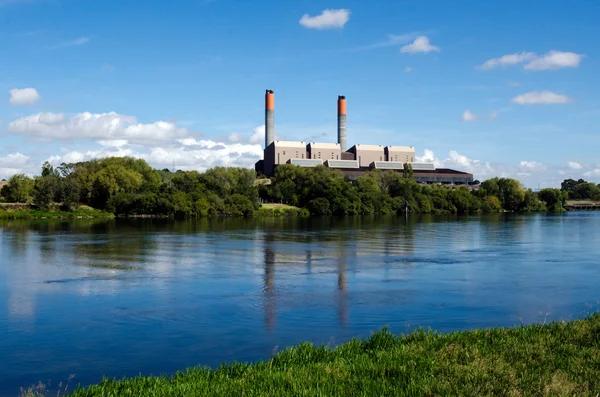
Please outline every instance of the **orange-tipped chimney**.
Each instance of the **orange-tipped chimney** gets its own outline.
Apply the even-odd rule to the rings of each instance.
[[[274,94],[273,90],[266,89],[265,98],[265,149],[274,141],[274,106],[275,108],[274,99]]]
[[[342,152],[346,152],[346,101],[345,96],[338,96],[338,142],[340,145]]]

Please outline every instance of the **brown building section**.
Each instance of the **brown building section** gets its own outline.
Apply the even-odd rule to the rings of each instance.
[[[385,156],[384,147],[381,145],[370,145],[358,144],[351,147],[348,151],[354,155],[354,159],[358,160],[361,167],[369,167],[373,162],[380,161],[386,161]]]
[[[307,145],[307,151],[309,158],[313,159],[328,160],[340,160],[342,151],[341,150],[340,144],[328,143],[318,143],[312,142]]]
[[[415,151],[413,147],[407,146],[386,146],[385,149],[386,161],[395,162],[399,162],[406,163],[415,161]]]

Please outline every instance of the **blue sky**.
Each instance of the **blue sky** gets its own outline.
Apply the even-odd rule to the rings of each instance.
[[[36,173],[45,159],[57,163],[110,155],[132,155],[147,159],[153,166],[201,170],[214,165],[251,166],[260,157],[264,131],[264,89],[276,90],[276,134],[280,139],[334,141],[336,134],[336,98],[343,93],[348,99],[348,144],[361,143],[415,146],[418,155],[437,164],[473,172],[480,180],[494,175],[517,177],[530,187],[558,185],[566,176],[600,181],[599,131],[600,113],[598,50],[600,2],[594,1],[460,1],[282,1],[184,0],[178,1],[0,0],[0,91],[6,94],[0,105],[0,178],[16,172]]]

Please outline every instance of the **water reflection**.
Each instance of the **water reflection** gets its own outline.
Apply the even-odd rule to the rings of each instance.
[[[0,358],[0,396],[42,379],[61,379],[75,371],[80,382],[96,382],[102,375],[117,376],[167,372],[198,364],[214,365],[235,359],[254,360],[266,357],[274,350],[307,339],[318,343],[364,336],[387,324],[395,331],[404,331],[407,325],[432,327],[441,331],[486,326],[501,326],[541,320],[540,311],[551,320],[577,315],[600,298],[597,288],[600,249],[593,242],[600,240],[599,213],[586,213],[561,216],[528,216],[499,214],[483,217],[450,217],[426,216],[322,218],[297,219],[289,218],[233,219],[174,222],[166,220],[125,220],[25,222],[0,222]]]

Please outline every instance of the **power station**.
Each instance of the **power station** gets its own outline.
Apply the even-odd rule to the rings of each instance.
[[[445,168],[436,168],[433,163],[415,162],[415,149],[411,146],[390,146],[363,144],[357,144],[347,149],[346,131],[347,127],[347,106],[345,96],[338,96],[337,105],[337,143],[327,143],[287,141],[275,140],[275,99],[273,90],[266,90],[265,99],[265,144],[263,160],[259,160],[255,166],[256,172],[269,177],[273,176],[277,167],[282,164],[291,164],[303,167],[315,167],[321,165],[331,168],[339,169],[342,173],[352,179],[366,173],[377,169],[384,170],[391,170],[403,173],[405,164],[411,164],[413,171],[414,179],[419,182],[427,183],[466,184],[473,182],[473,174]]]

